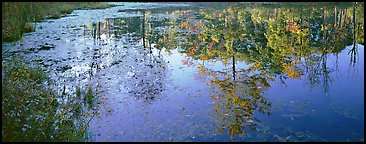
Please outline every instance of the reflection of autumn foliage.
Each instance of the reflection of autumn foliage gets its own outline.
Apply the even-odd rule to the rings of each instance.
[[[188,56],[193,56],[197,50],[194,46],[193,44],[192,46],[189,50]]]
[[[287,74],[289,78],[294,79],[292,78],[302,79],[300,78],[302,74],[298,67],[292,62],[289,63],[283,63],[282,65],[283,69],[283,73]]]
[[[232,138],[237,134],[243,134],[243,128],[247,125],[252,128],[255,125],[256,121],[252,115],[254,110],[268,112],[269,102],[265,100],[262,93],[264,89],[270,87],[267,81],[272,80],[272,76],[282,80],[287,78],[298,79],[302,76],[306,79],[310,79],[314,85],[314,81],[321,81],[321,76],[326,78],[329,71],[326,66],[326,63],[322,64],[318,59],[309,59],[309,57],[324,57],[322,53],[325,55],[329,53],[337,53],[343,50],[347,45],[352,44],[350,30],[351,15],[343,8],[328,7],[294,8],[290,10],[288,8],[272,9],[257,7],[251,10],[241,7],[232,6],[222,10],[217,10],[201,9],[198,14],[191,11],[179,11],[172,12],[183,17],[184,21],[173,21],[177,23],[169,28],[179,30],[169,37],[179,37],[181,42],[171,42],[172,47],[178,47],[189,56],[181,61],[183,64],[193,68],[193,60],[202,60],[206,62],[221,61],[224,66],[233,65],[229,71],[215,71],[205,68],[204,65],[198,65],[198,74],[196,78],[206,78],[211,80],[209,84],[218,92],[210,94],[215,101],[215,110],[217,112],[220,123],[220,131],[227,129]],[[235,64],[243,61],[250,67],[242,71],[236,71]],[[363,30],[363,17],[357,17],[358,24],[357,29]],[[363,42],[363,31],[356,35],[361,37]],[[168,42],[164,41],[161,45],[168,45]],[[327,78],[323,81],[328,82]]]
[[[299,28],[299,24],[296,22],[292,21],[292,19],[288,19],[287,21],[286,30],[288,31],[295,32],[296,33]]]
[[[228,64],[228,60],[226,59],[222,59],[221,61],[224,66],[226,66]]]
[[[219,132],[222,132],[225,127],[228,131],[228,135],[229,134],[233,140],[236,134],[242,135],[245,134],[244,129],[247,125],[251,129],[255,129],[256,123],[260,121],[253,116],[255,110],[265,113],[270,113],[269,106],[270,108],[271,103],[264,98],[262,91],[270,87],[266,77],[259,75],[250,75],[246,72],[242,72],[238,79],[239,80],[233,80],[228,77],[222,80],[216,77],[211,81],[210,85],[218,90],[218,94],[211,94],[211,98],[215,99],[215,103],[214,107],[218,117],[220,127],[219,128]]]
[[[197,68],[198,73],[195,74],[195,79],[197,80],[201,80],[199,79],[203,80],[209,77],[215,77],[218,75],[214,73],[212,73],[206,68],[201,64],[199,64],[198,63]]]
[[[249,67],[249,68],[254,70],[258,69],[261,65],[261,63],[256,63],[258,64],[255,64]]]
[[[188,22],[182,22],[180,25],[180,27],[184,29],[188,29],[189,28],[188,24],[189,26]]]
[[[189,66],[190,67],[194,67],[194,63],[192,61],[190,57],[186,57],[182,59],[182,64],[185,65]]]
[[[209,51],[212,51],[213,44],[215,44],[215,41],[213,39],[210,43],[209,47]]]
[[[201,64],[200,64],[196,67],[198,68],[198,72],[204,76],[209,77],[215,77],[218,75],[215,73],[211,72],[207,69]]]
[[[238,75],[236,80],[233,80],[230,73],[223,71],[214,71],[206,68],[202,65],[198,65],[198,72],[203,76],[212,78],[208,84],[215,90],[209,96],[215,100],[214,105],[214,109],[217,114],[218,119],[219,123],[218,132],[223,133],[224,129],[228,129],[228,134],[230,135],[232,140],[237,134],[241,135],[245,134],[244,129],[247,126],[252,129],[255,129],[256,123],[260,121],[253,116],[255,110],[264,113],[270,113],[269,107],[271,106],[270,102],[265,99],[263,95],[263,90],[268,89],[270,86],[268,82],[270,78],[265,75],[252,74],[250,69],[240,71]]]
[[[199,56],[201,60],[209,60],[209,59],[208,55],[202,54],[199,55]]]

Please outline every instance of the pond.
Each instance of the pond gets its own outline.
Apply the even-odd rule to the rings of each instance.
[[[24,35],[23,46],[19,46],[19,42],[3,44],[3,61],[11,59],[16,53],[25,57],[28,61],[40,64],[47,73],[70,93],[75,93],[75,86],[91,87],[103,104],[97,115],[90,123],[89,131],[93,134],[92,141],[364,141],[364,15],[363,4],[345,3],[305,4],[277,3],[119,3],[119,6],[101,10],[77,10],[65,17],[37,23],[37,31]]]

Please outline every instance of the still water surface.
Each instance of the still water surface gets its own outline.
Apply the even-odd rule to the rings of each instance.
[[[99,110],[99,114],[91,121],[89,130],[93,135],[92,141],[364,141],[364,19],[363,4],[350,3],[303,5],[276,4],[200,3],[117,3],[122,5],[102,10],[77,10],[64,18],[37,23],[37,31],[26,35],[21,48],[18,43],[3,45],[3,50],[9,50],[11,56],[3,55],[3,61],[12,58],[11,53],[19,53],[32,62],[41,64],[42,68],[58,81],[60,86],[66,85],[67,92],[71,93],[75,92],[75,86],[92,87],[103,105]]]

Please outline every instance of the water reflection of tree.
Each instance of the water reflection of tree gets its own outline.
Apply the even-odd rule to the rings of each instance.
[[[132,48],[128,51],[133,57],[130,58],[134,59],[128,63],[128,68],[130,68],[132,74],[127,84],[128,91],[131,95],[143,100],[149,102],[156,99],[161,93],[165,88],[166,69],[166,65],[160,52],[157,54],[153,54],[153,47],[144,45],[150,40],[146,34],[154,28],[148,26],[149,21],[151,21],[149,17],[148,17],[150,13],[143,10],[137,10],[137,14],[141,14],[142,16],[131,17],[123,18],[109,18],[105,21],[87,25],[84,26],[84,35],[91,38],[95,39],[96,48],[89,50],[93,54],[89,72],[91,78],[95,74],[94,70],[99,71],[101,67],[100,64],[101,49],[100,48],[103,44],[100,36],[104,34],[104,35],[108,36],[107,39],[117,38],[118,39],[124,36],[131,39],[127,42],[130,42],[138,40],[142,40],[142,47],[137,46],[137,48],[132,49]]]
[[[240,34],[236,36],[240,39],[247,39],[248,42],[242,41],[237,41],[236,46],[240,46],[240,43],[248,44],[248,48],[244,49],[244,53],[243,57],[246,62],[251,64],[258,70],[267,74],[279,77],[280,79],[287,78],[301,78],[305,71],[305,77],[309,79],[311,85],[315,86],[320,84],[326,94],[331,80],[330,74],[333,70],[327,67],[327,58],[329,54],[333,53],[337,54],[349,45],[356,41],[356,37],[351,37],[350,29],[356,27],[356,22],[351,23],[348,19],[355,20],[351,15],[345,15],[349,9],[339,8],[330,6],[326,7],[322,7],[301,8],[283,8],[264,10],[260,10],[252,12],[244,11],[239,10],[238,14],[242,16],[238,18],[240,26],[239,31]],[[336,17],[338,12],[344,16]],[[313,69],[313,73],[308,73],[309,69]],[[230,17],[236,15],[230,12]],[[226,36],[231,34],[223,32]],[[230,27],[223,28],[227,31]],[[236,21],[235,17],[231,21]],[[359,23],[363,23],[363,18]],[[261,32],[265,36],[263,39]],[[226,41],[225,44],[231,43]],[[231,8],[228,8],[229,13]],[[317,81],[321,83],[314,83]],[[241,20],[246,22],[245,24]]]
[[[202,64],[199,67],[199,72],[203,75],[211,78],[209,84],[213,90],[209,96],[215,100],[214,109],[217,114],[218,125],[219,123],[218,129],[219,133],[223,133],[224,129],[226,129],[233,140],[236,134],[242,135],[245,134],[244,129],[246,127],[255,130],[257,124],[259,120],[255,118],[253,114],[256,110],[260,112],[270,114],[270,107],[271,103],[265,98],[262,91],[268,89],[270,86],[268,82],[270,78],[265,75],[257,74],[253,74],[250,69],[238,71],[235,80],[233,74],[229,72],[225,71],[216,71],[205,68]]]
[[[101,35],[105,35],[107,39],[118,38],[116,39],[120,38],[125,35],[129,35],[134,40],[140,39],[143,35],[142,22],[144,20],[137,16],[133,17],[121,18],[107,18],[105,21],[84,25],[84,35],[91,38],[97,39],[101,39]]]
[[[164,85],[154,80],[161,81],[165,75],[151,72],[165,72],[165,65],[160,53],[163,48],[168,51],[178,48],[193,60],[212,61],[220,61],[225,65],[231,62],[231,71],[213,71],[202,65],[197,68],[202,75],[211,79],[210,84],[218,93],[212,93],[211,97],[215,100],[215,107],[220,125],[220,132],[225,127],[233,139],[237,133],[244,134],[243,129],[246,125],[254,129],[257,121],[252,112],[257,110],[266,113],[270,112],[270,102],[266,101],[262,91],[270,87],[269,81],[276,78],[282,81],[286,79],[298,79],[305,78],[309,85],[313,87],[320,86],[327,95],[331,81],[331,75],[335,70],[330,68],[327,63],[330,54],[338,54],[347,46],[358,43],[363,44],[363,31],[364,27],[363,16],[363,3],[354,3],[353,10],[346,6],[335,5],[287,6],[279,6],[268,8],[251,4],[242,6],[237,5],[221,9],[202,9],[196,13],[192,10],[175,10],[168,13],[178,15],[182,19],[172,18],[160,18],[152,16],[155,11],[141,11],[142,17],[136,17],[125,19],[117,19],[113,22],[115,34],[119,35],[129,33],[135,33],[138,39],[142,38],[143,46],[147,47],[143,51],[143,61],[137,60],[136,65],[142,66],[143,71],[136,72],[132,78],[136,80],[130,88],[132,93],[139,97],[147,96],[147,100],[159,94]],[[236,63],[247,63],[250,68],[238,70]],[[356,60],[355,55],[357,48],[350,50],[351,62]],[[157,56],[152,54],[153,48],[159,51]],[[138,85],[142,89],[135,89]],[[247,9],[249,7],[254,9]]]
[[[355,5],[353,11],[346,6],[333,5],[295,6],[268,8],[258,7],[251,5],[254,9],[247,9],[243,7],[233,6],[219,10],[205,9],[196,14],[189,10],[172,12],[186,19],[169,27],[174,30],[160,37],[170,34],[176,37],[184,37],[183,43],[178,41],[172,42],[190,57],[195,60],[199,59],[205,61],[218,60],[225,64],[232,60],[232,72],[224,71],[215,71],[207,69],[203,65],[199,65],[199,72],[213,79],[210,84],[219,91],[219,94],[211,96],[216,100],[215,109],[218,113],[221,125],[227,128],[233,138],[237,132],[243,133],[241,129],[246,125],[251,125],[252,119],[247,110],[251,111],[262,108],[247,106],[261,104],[264,108],[267,103],[261,94],[262,90],[269,87],[268,81],[277,78],[282,81],[288,78],[293,79],[305,78],[312,87],[320,86],[327,95],[332,80],[331,73],[335,71],[327,65],[329,54],[339,54],[346,46],[357,43],[363,43],[363,17],[355,15],[362,15],[363,3]],[[250,65],[249,69],[236,72],[235,63],[242,61]],[[262,99],[262,103],[258,103],[255,98]],[[204,19],[194,19],[199,16]],[[187,33],[183,30],[192,31]],[[235,113],[246,114],[245,116]]]
[[[142,69],[135,69],[133,77],[136,81],[132,82],[133,86],[130,89],[129,93],[139,98],[141,98],[145,101],[149,102],[156,99],[161,93],[165,88],[166,69],[166,65],[161,54],[161,48],[157,47],[152,47],[151,43],[154,43],[154,39],[151,38],[151,34],[156,26],[155,26],[151,17],[151,12],[149,11],[141,10],[137,12],[142,14],[140,26],[141,32],[142,43],[143,49],[139,49],[142,53],[142,59],[137,58],[137,62],[136,66]],[[154,49],[159,51],[157,53],[153,53]]]
[[[238,60],[242,60],[244,45],[251,43],[239,36],[244,31],[254,31],[250,24],[245,30],[238,29],[238,10],[234,8],[225,11],[224,18],[215,19],[211,24],[218,24],[213,26],[202,27],[202,21],[193,22],[189,21],[186,23],[192,23],[193,27],[189,29],[193,30],[200,29],[186,37],[193,40],[193,43],[188,43],[189,49],[186,50],[188,55],[196,59],[202,59],[203,61],[217,58],[219,55],[225,66],[231,61],[231,70],[216,71],[207,68],[203,65],[199,65],[198,70],[204,77],[210,77],[209,85],[214,89],[210,96],[215,100],[215,110],[217,114],[219,126],[218,129],[221,134],[226,129],[233,140],[236,134],[244,134],[244,127],[248,126],[250,128],[255,129],[255,125],[259,120],[254,117],[253,113],[257,110],[264,113],[270,113],[270,102],[267,101],[263,95],[263,90],[264,90],[270,87],[267,75],[251,73],[253,72],[248,69],[243,69],[238,71],[235,64]],[[246,18],[251,18],[248,14]],[[210,41],[205,43],[206,39]],[[188,47],[183,47],[184,49]]]
[[[220,72],[209,70],[201,70],[203,67],[200,68],[200,72],[203,74],[213,75],[214,76],[213,80],[209,82],[214,89],[219,90],[217,94],[211,94],[211,97],[215,100],[215,110],[218,115],[219,125],[218,130],[222,133],[225,127],[228,131],[228,133],[233,140],[236,134],[242,135],[245,134],[244,129],[246,125],[251,129],[256,129],[255,124],[260,121],[253,116],[255,110],[261,112],[270,114],[270,102],[267,101],[263,95],[263,90],[264,90],[270,87],[268,81],[270,78],[266,75],[253,73],[251,69],[242,69],[239,71],[236,70],[235,65],[236,61],[243,60],[242,52],[246,51],[246,46],[250,45],[256,40],[260,39],[260,36],[255,37],[259,33],[255,33],[256,27],[251,19],[251,14],[246,12],[244,13],[239,13],[237,7],[232,7],[225,11],[223,20],[225,23],[217,28],[223,27],[225,31],[218,32],[224,35],[221,35],[223,44],[221,49],[226,49],[225,57],[232,60],[232,73],[224,72]],[[254,37],[257,39],[251,39],[254,41],[248,41],[248,38]],[[240,24],[244,25],[243,29],[238,28]],[[217,74],[207,74],[213,72]],[[219,44],[217,48],[221,46]]]
[[[133,95],[138,98],[142,99],[147,102],[150,102],[156,99],[161,93],[165,88],[166,70],[166,64],[163,60],[163,57],[160,55],[155,55],[147,49],[146,48],[143,52],[143,58],[141,59],[136,59],[137,63],[134,63],[133,67],[135,67],[133,70],[133,74],[131,78],[131,81],[126,85],[128,85],[129,93]]]
[[[358,52],[358,48],[357,43],[365,44],[364,43],[364,19],[364,3],[355,2],[353,3],[352,12],[352,24],[353,22],[352,31],[353,40],[352,43],[352,47],[350,51],[349,50],[348,55],[350,55],[350,64],[349,68],[353,71],[349,72],[355,79],[357,76],[358,69],[357,68],[358,61],[357,60]]]

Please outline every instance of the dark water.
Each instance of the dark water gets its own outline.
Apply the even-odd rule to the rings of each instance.
[[[348,3],[304,5],[275,4],[199,3],[121,3],[125,5],[102,10],[84,10],[74,11],[69,17],[37,23],[37,31],[26,35],[22,47],[17,43],[3,45],[3,61],[10,59],[12,54],[17,53],[24,56],[30,61],[39,63],[62,87],[65,81],[68,92],[75,92],[75,86],[92,86],[103,103],[98,116],[90,123],[90,131],[94,134],[92,141],[364,141],[364,15],[363,4]]]

